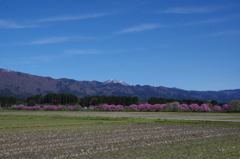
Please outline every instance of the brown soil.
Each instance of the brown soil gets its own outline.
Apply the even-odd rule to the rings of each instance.
[[[0,114],[6,114],[27,115],[57,115],[78,116],[92,116],[113,117],[127,117],[146,118],[150,118],[155,119],[159,118],[164,119],[175,119],[200,120],[227,120],[240,121],[240,114],[236,113],[219,113],[191,112],[140,112],[116,112],[96,111],[28,111],[30,112],[24,111],[6,111],[0,110]]]

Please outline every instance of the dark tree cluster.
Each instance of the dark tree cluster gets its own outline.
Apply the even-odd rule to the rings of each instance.
[[[163,104],[175,102],[179,102],[181,104],[186,104],[190,105],[191,104],[195,104],[193,103],[200,105],[208,102],[200,100],[186,99],[181,100],[179,99],[167,99],[162,97],[158,98],[156,97],[152,97],[148,99],[148,103],[151,104]],[[212,100],[210,103],[213,105],[217,105],[219,103],[215,100]]]
[[[52,94],[47,94],[43,96],[41,95],[32,96],[27,98],[27,100],[26,100],[29,106],[34,105],[37,103],[38,104],[50,104],[57,105],[61,104],[64,105],[68,104],[73,105],[79,102],[79,100],[77,96],[70,94],[58,94],[54,93]]]
[[[87,107],[91,105],[95,105],[96,106],[102,104],[107,104],[111,105],[109,104],[119,105],[128,106],[132,104],[138,104],[139,102],[139,98],[135,96],[136,97],[122,96],[107,96],[103,95],[101,96],[90,96],[92,97],[87,96],[83,98],[80,98],[80,105],[83,106],[87,106]]]
[[[14,97],[0,97],[0,106],[3,107],[8,107],[15,104],[15,102],[16,104],[18,99]]]
[[[156,104],[163,104],[175,102],[179,102],[179,104],[189,104],[187,105],[194,104],[194,103],[200,105],[206,103],[210,103],[212,106],[217,105],[222,106],[227,103],[219,103],[215,100],[206,101],[189,99],[182,99],[184,100],[176,99],[169,99],[161,97],[160,98],[154,97],[149,98],[147,101],[141,101],[137,96],[133,97],[127,96],[107,96],[103,95],[99,96],[88,96],[79,99],[77,96],[70,94],[64,94],[48,93],[50,94],[43,95],[39,95],[31,96],[26,99],[22,99],[13,97],[0,97],[0,106],[4,107],[8,107],[12,105],[26,104],[26,102],[28,106],[33,106],[37,104],[65,105],[69,104],[70,105],[80,104],[82,106],[87,107],[91,105],[98,106],[96,105],[105,104],[109,104],[128,106],[134,104],[143,104],[147,102],[148,103],[153,105]]]

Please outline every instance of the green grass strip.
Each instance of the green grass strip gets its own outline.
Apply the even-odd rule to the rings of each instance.
[[[11,123],[11,120],[33,120],[46,119],[50,120],[53,119],[70,120],[78,120],[82,123],[72,123],[72,121],[69,121],[69,123],[60,123],[53,124],[55,123],[47,124],[46,124],[24,125],[24,121],[22,125],[5,126],[1,127],[0,126],[1,129],[6,128],[14,128],[33,127],[54,126],[79,125],[82,124],[89,124],[110,123],[155,123],[162,124],[188,124],[200,126],[215,126],[213,127],[219,126],[230,127],[228,126],[234,127],[238,127],[240,126],[240,122],[217,121],[212,121],[192,120],[188,120],[168,119],[148,119],[140,118],[120,117],[92,117],[88,116],[83,117],[79,116],[73,116],[53,115],[0,115],[0,120],[6,120]],[[92,121],[96,120],[96,122],[81,122],[84,120],[92,120]]]

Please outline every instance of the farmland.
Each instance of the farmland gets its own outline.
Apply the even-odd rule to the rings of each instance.
[[[15,115],[54,115],[75,116],[79,116],[84,117],[91,116],[96,117],[100,116],[105,117],[130,117],[139,118],[158,119],[158,118],[165,119],[189,119],[194,120],[192,119],[203,120],[232,120],[240,122],[240,117],[239,113],[226,113],[206,112],[144,112],[124,111],[27,111],[21,110],[23,111],[15,110],[0,110],[0,115],[14,114]]]
[[[228,122],[227,119],[231,119],[235,121],[239,121],[239,114],[215,113],[186,113],[162,112],[157,114],[157,112],[86,112],[60,111],[56,112],[50,111],[16,111],[0,110],[0,158],[54,158],[58,159],[73,158],[103,158],[123,158],[121,159],[136,158],[153,159],[160,158],[240,158],[240,122]],[[221,121],[181,120],[185,118],[190,119],[217,119]],[[178,118],[179,120],[163,119],[165,117]],[[139,118],[142,116],[146,118]]]

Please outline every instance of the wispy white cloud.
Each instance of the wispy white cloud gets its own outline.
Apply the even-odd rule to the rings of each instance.
[[[240,17],[240,15],[238,14],[234,14],[236,15],[230,15],[217,18],[208,19],[199,21],[192,22],[184,24],[180,24],[183,26],[197,25],[206,24],[216,23],[220,23],[232,20],[239,19]]]
[[[128,50],[122,49],[117,49],[119,50],[113,50],[107,51],[104,53],[119,53],[128,52]]]
[[[80,55],[89,55],[102,54],[106,54],[121,53],[129,51],[127,50],[120,49],[114,50],[106,50],[108,51],[93,49],[81,50],[74,49],[76,50],[71,49],[73,50],[66,50],[58,54],[36,55],[37,56],[28,57],[24,57],[12,59],[5,59],[1,58],[0,60],[0,64],[3,65],[7,66],[14,65],[26,65],[44,63],[52,62],[59,59],[74,58],[71,56]]]
[[[169,8],[165,10],[159,11],[156,12],[159,13],[166,13],[181,14],[188,14],[203,13],[207,13],[216,11],[222,8],[216,7],[215,8],[209,7],[175,7],[173,8]]]
[[[47,44],[58,43],[72,41],[89,41],[104,40],[104,38],[93,37],[83,36],[65,36],[61,37],[49,37],[41,39],[38,39],[27,42],[18,42],[10,44],[0,44],[0,46],[10,46],[27,45],[40,45]]]
[[[0,28],[11,29],[15,29],[28,28],[37,27],[34,25],[25,25],[17,24],[16,22],[4,20],[0,20]]]
[[[135,32],[139,32],[148,30],[152,30],[157,28],[164,27],[163,25],[159,24],[144,24],[140,25],[133,27],[122,30],[116,33],[120,34],[129,33]]]
[[[51,62],[58,59],[66,58],[67,56],[65,54],[61,53],[53,55],[47,54],[49,55],[41,55],[31,56],[21,57],[13,58],[9,59],[8,57],[6,60],[6,58],[2,60],[0,60],[0,64],[3,65],[8,66],[25,65],[29,65],[42,63]]]
[[[53,17],[45,18],[38,20],[41,22],[47,22],[62,21],[77,20],[84,19],[95,18],[105,16],[110,14],[104,13],[96,13],[94,14],[87,14],[81,15],[65,16],[61,16]]]
[[[17,66],[21,65],[25,65],[32,64],[35,62],[29,60],[29,61],[25,59],[21,59],[15,60],[11,59],[13,60],[7,60],[2,62],[1,65],[10,66],[19,65]]]
[[[76,40],[87,41],[98,40],[102,40],[105,39],[101,37],[97,37],[85,36],[73,36],[72,39]]]
[[[28,58],[32,61],[45,62],[47,62],[57,59],[65,58],[65,55],[63,54],[59,54],[57,55],[44,55],[32,57]]]
[[[204,37],[210,37],[225,36],[231,36],[240,35],[240,31],[234,30],[228,30],[226,31],[218,32],[203,36]]]
[[[64,53],[70,55],[85,55],[100,54],[105,54],[118,53],[122,53],[128,51],[123,49],[113,50],[106,50],[108,51],[104,50],[90,49],[85,50],[77,49],[73,49],[71,50],[65,50]]]
[[[100,51],[95,49],[83,50],[77,50],[73,49],[71,50],[65,50],[64,53],[67,54],[73,54],[77,55],[78,53],[78,55],[89,54],[98,54],[102,52]]]
[[[46,22],[63,21],[77,20],[84,19],[96,18],[105,16],[110,15],[112,14],[108,13],[95,13],[93,14],[88,14],[78,15],[64,16],[60,16],[44,18],[40,19],[36,21],[32,21],[33,23]],[[0,18],[0,28],[10,29],[14,29],[27,28],[37,27],[38,26],[34,24],[24,23],[20,24],[14,21],[6,20],[1,20]]]
[[[54,43],[58,43],[67,41],[71,38],[65,37],[53,37],[51,38],[42,39],[30,42],[30,45],[47,44]]]

